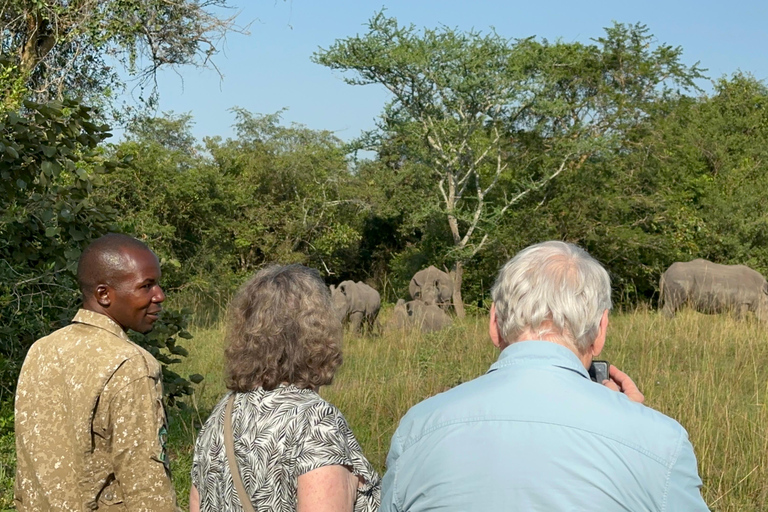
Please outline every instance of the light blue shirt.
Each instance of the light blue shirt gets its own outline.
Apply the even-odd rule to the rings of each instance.
[[[693,449],[685,429],[674,420],[590,380],[581,362],[568,348],[546,341],[523,341],[508,346],[485,375],[419,403],[404,416],[392,440],[382,490],[381,511],[488,511],[511,510],[551,512],[562,511],[659,511],[680,512],[709,510],[700,495],[701,482]]]

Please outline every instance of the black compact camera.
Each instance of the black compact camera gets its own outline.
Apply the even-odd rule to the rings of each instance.
[[[593,360],[591,365],[588,371],[591,380],[598,383],[602,383],[605,379],[610,379],[609,372],[610,363],[606,361],[600,360]]]

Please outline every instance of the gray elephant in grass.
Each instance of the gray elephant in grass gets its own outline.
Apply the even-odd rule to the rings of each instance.
[[[431,332],[438,331],[450,326],[452,323],[452,318],[439,307],[433,304],[428,305],[421,301],[417,300],[406,302],[401,298],[397,303],[388,324],[388,329],[400,329],[417,328],[426,333]]]
[[[409,285],[409,291],[412,299],[421,301],[427,305],[435,305],[440,306],[443,310],[447,310],[450,306],[454,288],[454,284],[453,280],[449,274],[440,270],[433,266],[427,268],[419,271],[412,278]]]
[[[408,313],[405,305],[406,301],[403,299],[399,299],[396,304],[391,315],[388,320],[386,326],[386,330],[400,330],[408,328],[410,324]]]
[[[376,290],[364,283],[347,280],[336,286],[331,285],[330,287],[334,308],[337,316],[343,324],[349,323],[352,331],[356,334],[360,333],[363,327],[369,334],[375,328],[380,329],[378,318],[381,303],[379,294]]]
[[[663,274],[660,281],[660,298],[663,313],[669,317],[674,316],[677,310],[686,305],[702,313],[718,313],[732,311],[740,318],[748,311],[753,312],[760,321],[768,321],[768,282],[760,273],[744,265],[724,265],[713,263],[703,259],[696,259],[689,262],[675,262]]]

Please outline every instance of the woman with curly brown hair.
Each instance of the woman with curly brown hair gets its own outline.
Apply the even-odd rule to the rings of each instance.
[[[334,314],[329,292],[317,271],[300,265],[276,266],[262,270],[241,288],[231,306],[225,353],[226,384],[231,391],[217,404],[199,434],[193,459],[190,511],[203,512],[232,510],[281,511],[376,511],[379,505],[380,477],[368,462],[342,414],[317,394],[319,386],[330,384],[341,362],[342,326]]]

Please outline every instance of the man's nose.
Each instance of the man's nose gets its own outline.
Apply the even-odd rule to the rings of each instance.
[[[153,297],[153,301],[157,303],[162,303],[165,299],[166,297],[164,292],[160,286],[158,284],[157,288],[157,292]]]

